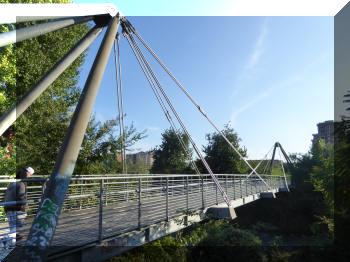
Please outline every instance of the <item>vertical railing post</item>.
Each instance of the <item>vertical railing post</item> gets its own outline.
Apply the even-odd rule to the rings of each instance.
[[[236,186],[235,179],[235,175],[234,174],[232,175],[233,179],[233,186],[232,184],[233,188],[233,199],[236,199]]]
[[[109,192],[108,187],[108,183],[109,185],[108,180],[106,180],[106,187],[105,185],[106,189],[106,192]],[[105,194],[105,205],[107,206],[108,205],[107,198],[107,196],[109,195]]]
[[[189,208],[189,180],[187,175],[186,177],[186,209],[188,212]]]
[[[171,193],[172,197],[174,194],[174,185],[175,181],[174,176],[171,181],[172,181],[171,185],[172,183]]]
[[[245,185],[246,193],[245,191],[245,196],[248,196],[248,192],[247,191],[248,187],[247,183],[248,185],[248,181],[246,181]]]
[[[253,181],[254,183],[253,179],[250,179],[250,183],[251,189],[250,187],[251,191],[250,194],[253,194]]]
[[[228,192],[227,181],[227,174],[225,177],[225,185],[226,193],[228,196]]]
[[[168,197],[169,191],[169,184],[168,177],[166,177],[166,221],[169,221],[169,201]]]
[[[103,231],[102,233],[103,227],[102,229],[103,215],[103,179],[100,180],[100,185],[99,202],[99,234],[98,239],[100,244],[102,241],[102,237]]]
[[[81,183],[80,188],[80,195],[84,194],[83,193],[83,187]],[[82,199],[80,196],[80,202],[79,200],[80,204],[79,208],[81,211],[82,207]]]
[[[270,177],[268,175],[267,180],[269,185],[271,185]],[[267,185],[265,191],[269,190],[268,189]]]
[[[199,180],[200,178],[199,176],[197,181],[198,187],[198,193],[202,192],[201,191],[201,188]]]
[[[240,191],[241,199],[243,197],[242,186],[242,178],[243,177],[239,176],[240,184]]]
[[[126,201],[127,203],[128,201],[128,194],[129,194],[128,190],[129,186],[128,188],[129,180],[128,182],[127,178],[125,178],[124,183],[127,183],[125,184],[126,190],[126,195],[125,193]]]
[[[149,181],[148,180],[148,175],[146,178],[146,199],[148,199],[148,193],[149,193],[148,189],[148,185]]]
[[[141,229],[141,215],[142,215],[141,213],[142,197],[141,193],[142,195],[142,182],[141,178],[139,178],[138,183],[138,228]]]
[[[202,202],[202,208],[204,211],[205,206],[204,195],[204,178],[202,178],[201,181],[201,188]]]
[[[193,184],[193,177],[190,177],[189,183],[192,184]],[[192,187],[188,187],[190,188],[190,192],[192,193]]]
[[[216,205],[218,205],[218,190],[216,184],[215,186],[215,182],[214,184],[216,192]],[[219,176],[218,179],[218,180],[220,184]]]
[[[254,194],[258,193],[257,192],[257,180],[255,180],[254,185]]]

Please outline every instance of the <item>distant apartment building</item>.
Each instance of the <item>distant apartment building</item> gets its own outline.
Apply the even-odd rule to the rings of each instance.
[[[327,144],[330,143],[334,144],[334,122],[333,120],[330,120],[320,123],[317,124],[318,132],[317,134],[313,134],[313,136],[312,143],[314,144],[320,139],[324,139]]]
[[[151,166],[152,165],[154,160],[153,157],[154,152],[153,151],[145,152],[142,151],[134,154],[128,154],[126,157],[127,161],[132,163],[135,164],[141,161],[147,165]]]

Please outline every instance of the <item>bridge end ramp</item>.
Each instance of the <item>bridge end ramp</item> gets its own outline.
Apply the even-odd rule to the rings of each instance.
[[[213,207],[209,207],[206,212],[206,216],[211,218],[218,219],[235,219],[237,216],[235,211],[233,207],[231,205],[230,207],[226,206],[215,206]]]

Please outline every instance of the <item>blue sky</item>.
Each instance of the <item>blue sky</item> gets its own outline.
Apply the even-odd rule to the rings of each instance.
[[[241,144],[247,148],[249,158],[261,158],[276,141],[280,142],[287,152],[308,152],[313,133],[317,132],[316,124],[333,118],[333,82],[333,17],[225,16],[131,16],[127,17],[140,34],[220,129],[229,121],[242,140]],[[161,143],[161,132],[169,126],[125,39],[121,36],[121,55],[124,99],[127,125],[133,122],[138,130],[147,129],[148,137],[136,145],[135,149],[148,150]],[[201,147],[206,144],[205,134],[215,132],[211,126],[158,66],[152,61],[155,71],[197,144]],[[113,54],[112,52],[94,107],[95,116],[101,121],[117,117],[117,103]],[[102,37],[101,35],[88,51],[87,61],[82,69],[80,86],[83,86]]]

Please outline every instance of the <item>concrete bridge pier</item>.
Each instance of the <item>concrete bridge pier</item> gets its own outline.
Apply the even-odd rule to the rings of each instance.
[[[260,193],[261,198],[276,198],[276,196],[274,192],[272,191],[268,191],[270,192],[264,192]]]
[[[210,218],[219,219],[235,219],[237,216],[235,211],[233,207],[231,205],[230,207],[226,206],[215,206],[213,207],[209,207],[206,212],[205,214]]]

